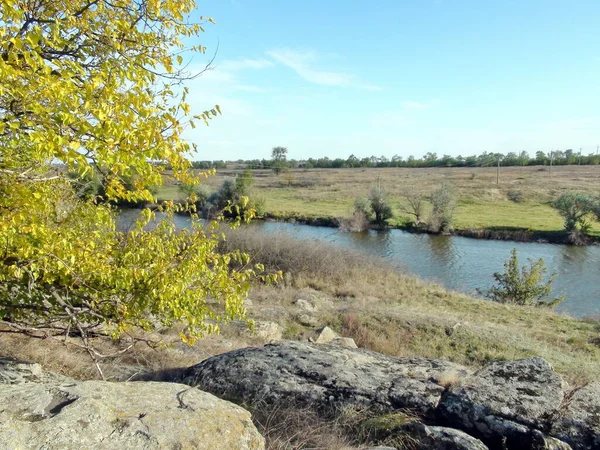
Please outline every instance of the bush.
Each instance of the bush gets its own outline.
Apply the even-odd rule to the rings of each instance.
[[[431,194],[430,198],[433,208],[429,223],[429,228],[431,232],[438,233],[447,232],[452,230],[452,224],[453,216],[456,205],[456,196],[454,186],[450,184],[445,183]]]
[[[372,210],[375,216],[374,222],[379,225],[384,225],[387,219],[391,218],[393,215],[392,208],[388,199],[388,193],[380,188],[378,187],[372,189],[369,198],[371,210]]]
[[[488,291],[487,296],[492,300],[501,303],[535,306],[554,307],[564,300],[564,296],[558,297],[546,303],[540,299],[551,294],[551,285],[556,274],[552,274],[545,283],[543,280],[546,270],[545,264],[543,258],[536,261],[529,259],[529,269],[525,266],[519,269],[517,250],[513,249],[511,252],[511,257],[504,264],[504,273],[494,273],[494,277],[499,285],[493,287]]]
[[[424,213],[424,195],[420,192],[413,188],[410,188],[403,193],[403,196],[406,201],[406,204],[400,203],[399,206],[400,210],[414,217],[414,224],[418,226],[422,223],[422,217]]]
[[[249,200],[250,189],[254,182],[252,172],[247,170],[234,179],[229,179],[225,180],[219,189],[208,197],[205,209],[208,216],[213,216],[222,213],[224,217],[233,218],[245,217],[252,208],[252,204]],[[262,205],[258,204],[264,209],[264,200]]]
[[[518,190],[512,190],[507,192],[507,198],[511,201],[517,203],[521,203],[525,200],[524,199],[522,192]]]
[[[584,233],[588,232],[591,226],[588,220],[594,212],[598,200],[587,194],[573,192],[569,192],[563,194],[552,203],[552,207],[556,209],[560,215],[564,217],[565,221],[565,230],[571,232],[580,231]],[[596,210],[596,214],[600,211]]]

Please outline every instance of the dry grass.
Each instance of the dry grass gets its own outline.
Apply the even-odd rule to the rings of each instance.
[[[229,234],[225,245],[229,250],[239,248],[250,253],[254,262],[264,263],[267,270],[284,270],[287,275],[278,286],[257,285],[251,289],[248,315],[256,320],[278,322],[287,338],[304,339],[313,335],[320,326],[329,325],[342,335],[354,338],[358,346],[391,355],[442,358],[477,368],[493,360],[514,359],[536,355],[545,358],[575,387],[600,378],[600,321],[596,318],[579,320],[538,308],[504,305],[465,296],[399,273],[387,267],[383,261],[315,241],[299,241],[288,236],[263,235],[255,230],[243,228]],[[266,438],[268,450],[316,449],[353,450],[374,442],[408,449],[412,446],[410,436],[373,434],[374,424],[385,425],[390,418],[372,418],[367,411],[341,411],[323,416],[311,410],[280,406],[253,410],[255,424]],[[155,349],[137,343],[130,352],[105,362],[104,369],[110,379],[126,380],[132,377],[154,378],[143,374],[150,371],[168,374],[197,363],[209,356],[250,345],[263,345],[267,339],[250,335],[236,323],[224,328],[222,335],[208,337],[189,347],[177,341],[177,328],[144,337],[163,339],[167,346]],[[83,351],[52,339],[39,340],[12,333],[0,333],[0,354],[38,362],[53,371],[80,379],[98,378],[93,365]],[[318,310],[308,313],[316,319],[318,326],[303,325],[298,321],[299,313],[306,313],[296,302],[299,298],[311,302]],[[95,343],[108,354],[128,344],[125,339],[117,342],[106,340]],[[448,372],[437,381],[445,387],[462,382],[455,373]]]
[[[263,235],[255,230],[241,230],[228,237],[228,248],[241,247],[269,269],[287,271],[286,282],[276,286],[256,286],[251,293],[255,306],[249,311],[255,318],[264,317],[280,323],[287,331],[288,338],[307,338],[315,328],[300,324],[295,318],[295,299],[302,298],[313,300],[320,307],[317,313],[319,325],[330,325],[344,336],[353,337],[359,346],[390,355],[441,358],[477,367],[494,360],[513,359],[538,355],[550,361],[558,371],[575,383],[599,379],[600,367],[599,322],[592,320],[583,321],[542,308],[505,305],[466,296],[394,271],[378,260],[323,243],[299,241],[288,236]]]

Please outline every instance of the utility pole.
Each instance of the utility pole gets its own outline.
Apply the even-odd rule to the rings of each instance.
[[[597,150],[596,155],[598,155],[600,148],[600,144],[598,145],[597,146]]]
[[[578,165],[581,165],[581,157],[582,149],[580,146],[579,157]]]
[[[552,173],[553,157],[553,153],[555,152],[551,151],[550,165],[550,169],[549,170],[550,174]]]
[[[497,167],[497,185],[499,185],[499,180],[500,164],[501,158],[499,157],[498,156]]]

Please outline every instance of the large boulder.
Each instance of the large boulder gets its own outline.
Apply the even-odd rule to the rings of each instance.
[[[558,411],[564,398],[563,381],[546,361],[539,357],[512,361],[495,362],[451,387],[443,396],[438,409],[439,414],[443,422],[453,427],[462,429],[478,437],[498,448],[509,448],[522,449],[537,448],[545,442],[539,430],[547,430],[550,418]]]
[[[39,365],[13,360],[3,359],[0,364],[0,449],[80,449],[84,448],[133,450],[173,448],[184,449],[221,449],[264,450],[264,441],[252,423],[249,413],[242,408],[185,385],[170,383],[148,382],[114,383],[98,381],[81,382],[44,372]]]
[[[553,423],[551,429],[550,434],[570,444],[574,450],[600,449],[600,382],[594,382],[582,387],[569,395],[563,406],[557,415],[557,419]]]
[[[415,450],[488,450],[488,447],[484,445],[481,441],[459,430],[444,427],[434,426],[430,426],[420,423],[411,423],[402,427],[398,432],[404,435],[406,440],[409,440]]]
[[[305,342],[284,341],[259,348],[245,348],[210,358],[184,372],[182,382],[191,386],[197,386],[222,398],[252,405],[291,403],[309,405],[318,410],[328,410],[346,407],[360,409],[366,407],[384,412],[407,408],[422,416],[432,416],[445,388],[440,381],[449,376],[464,378],[471,372],[464,367],[450,362],[420,358],[394,358],[363,349],[353,349],[330,345],[321,345]]]

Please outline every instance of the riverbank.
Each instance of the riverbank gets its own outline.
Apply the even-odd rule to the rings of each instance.
[[[450,183],[455,187],[457,202],[453,223],[456,235],[478,238],[512,240],[526,242],[568,243],[568,236],[561,232],[565,221],[549,204],[564,192],[575,191],[596,195],[600,180],[600,166],[568,166],[554,167],[551,173],[545,166],[501,168],[498,180],[495,167],[413,169],[403,168],[369,169],[295,169],[278,176],[267,170],[252,170],[253,186],[250,195],[263,201],[265,217],[269,219],[324,226],[338,226],[340,219],[351,217],[355,198],[367,196],[373,187],[380,185],[388,194],[394,217],[388,222],[390,227],[410,231],[411,218],[401,208],[406,205],[405,193],[409,191],[421,195],[424,199],[443,183]],[[224,181],[243,173],[243,166],[218,171],[216,175],[202,182],[215,191]],[[158,197],[167,200],[179,200],[181,195],[176,186],[166,185],[159,190]],[[598,242],[600,238],[600,222],[592,223],[589,241]],[[427,220],[431,206],[425,199],[423,218]]]
[[[253,263],[264,264],[266,271],[283,270],[286,276],[278,285],[253,284],[245,305],[249,317],[255,321],[255,330],[250,332],[243,322],[233,322],[224,326],[220,335],[205,337],[190,348],[178,341],[178,326],[151,334],[136,330],[129,331],[143,338],[160,339],[167,345],[153,348],[140,341],[128,353],[119,353],[133,343],[126,337],[118,341],[94,336],[94,344],[105,354],[116,355],[103,360],[103,369],[109,379],[123,381],[151,371],[173,373],[182,367],[189,367],[211,356],[250,346],[258,346],[282,339],[297,341],[315,340],[326,325],[343,337],[352,338],[359,347],[388,355],[449,360],[476,370],[493,362],[538,356],[547,360],[567,381],[572,389],[600,379],[600,346],[598,338],[600,323],[597,319],[580,320],[542,308],[505,305],[470,297],[398,272],[383,260],[316,241],[298,240],[274,233],[263,233],[250,227],[241,227],[227,234],[222,250],[229,251],[238,249],[248,253]],[[0,333],[0,354],[38,362],[48,369],[80,379],[98,378],[97,371],[83,348],[65,346],[63,340],[37,339],[17,333]],[[311,436],[311,446],[318,448],[360,449],[365,447],[350,445],[351,439],[342,447],[332,447],[329,442],[342,431],[318,417],[288,422],[285,429],[267,426],[274,421],[260,422],[260,414],[271,412],[256,409],[254,419],[267,439],[267,450],[289,449],[294,446],[278,446],[281,436]],[[296,408],[285,411],[286,417],[295,417],[303,412]]]
[[[600,245],[600,236],[594,235],[572,235],[564,231],[531,230],[515,227],[494,227],[486,229],[457,229],[444,234],[477,239],[547,243],[570,245]],[[268,212],[257,219],[300,224],[336,228],[343,228],[347,218],[327,216],[320,217],[308,216],[292,212]],[[416,227],[410,224],[395,223],[397,224],[380,227],[374,225],[369,228],[375,230],[396,229],[412,233],[431,234],[425,227]]]

